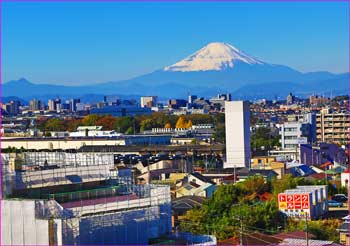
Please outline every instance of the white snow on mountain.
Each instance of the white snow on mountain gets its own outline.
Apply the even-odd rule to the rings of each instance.
[[[180,72],[198,71],[221,70],[234,67],[235,62],[239,61],[250,65],[255,64],[266,64],[262,61],[248,55],[231,45],[226,43],[214,42],[210,43],[198,51],[182,60],[170,66],[164,68],[164,71],[182,71]]]

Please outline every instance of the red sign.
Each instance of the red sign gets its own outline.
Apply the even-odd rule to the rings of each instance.
[[[286,202],[286,195],[282,194],[279,194],[279,202]]]
[[[304,203],[303,201],[302,205],[302,209],[308,209],[309,207],[309,203]]]
[[[302,196],[299,194],[295,195],[293,195],[294,201],[296,203],[300,203],[302,200]]]
[[[300,203],[294,203],[294,208],[297,209],[301,209],[302,208],[302,204]]]
[[[294,209],[294,204],[292,203],[287,203],[287,209]]]
[[[310,201],[309,194],[279,194],[278,198],[279,204],[279,208],[281,209],[298,210],[305,209],[309,209],[310,207]]]
[[[309,202],[309,194],[303,194],[302,197],[302,201],[305,202]]]

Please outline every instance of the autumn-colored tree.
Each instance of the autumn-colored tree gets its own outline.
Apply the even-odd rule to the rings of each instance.
[[[77,127],[81,125],[82,125],[82,120],[80,119],[70,119],[72,120],[68,120],[66,123],[66,130],[72,132],[72,131],[76,131]]]
[[[96,121],[96,125],[102,126],[104,130],[112,130],[114,126],[115,122],[115,117],[113,117],[109,115],[108,115],[106,116],[105,116],[101,118]]]
[[[176,128],[186,128],[186,124],[184,119],[183,116],[180,116],[176,123]]]
[[[192,126],[192,121],[190,120],[188,120],[186,124],[186,128],[191,128]]]
[[[147,119],[143,120],[140,124],[140,131],[142,132],[146,130],[151,130],[153,126],[153,122],[152,119]]]
[[[101,117],[95,114],[89,114],[91,115],[86,115],[82,120],[82,124],[86,126],[93,126],[97,125],[97,122],[100,118]]]
[[[171,128],[172,128],[171,124],[169,122],[165,124],[164,128],[170,129]]]

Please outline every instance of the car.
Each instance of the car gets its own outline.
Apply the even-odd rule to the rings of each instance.
[[[327,203],[329,207],[343,207],[343,203],[341,202],[340,202],[333,200],[328,200]]]
[[[344,203],[345,202],[349,201],[348,200],[347,196],[343,194],[337,194],[333,196],[332,199],[333,200]]]

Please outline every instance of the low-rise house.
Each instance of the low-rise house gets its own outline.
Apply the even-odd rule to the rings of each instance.
[[[171,205],[172,207],[172,223],[173,227],[175,227],[179,225],[181,220],[182,220],[186,212],[196,207],[201,207],[205,201],[207,199],[206,198],[198,196],[183,196],[178,198],[172,199]]]
[[[237,171],[237,177],[239,181],[242,181],[252,176],[258,175],[263,176],[266,180],[270,180],[274,178],[277,178],[278,174],[273,170],[267,170],[261,169],[263,170],[257,169],[251,169],[243,168]]]
[[[183,179],[178,185],[176,191],[176,197],[189,196],[194,196],[211,197],[214,192],[215,192],[216,188],[216,184],[208,178],[198,173],[191,173]]]
[[[343,245],[350,245],[350,215],[348,215],[342,218],[344,222],[343,223],[337,230],[339,233],[340,239],[340,243]]]

